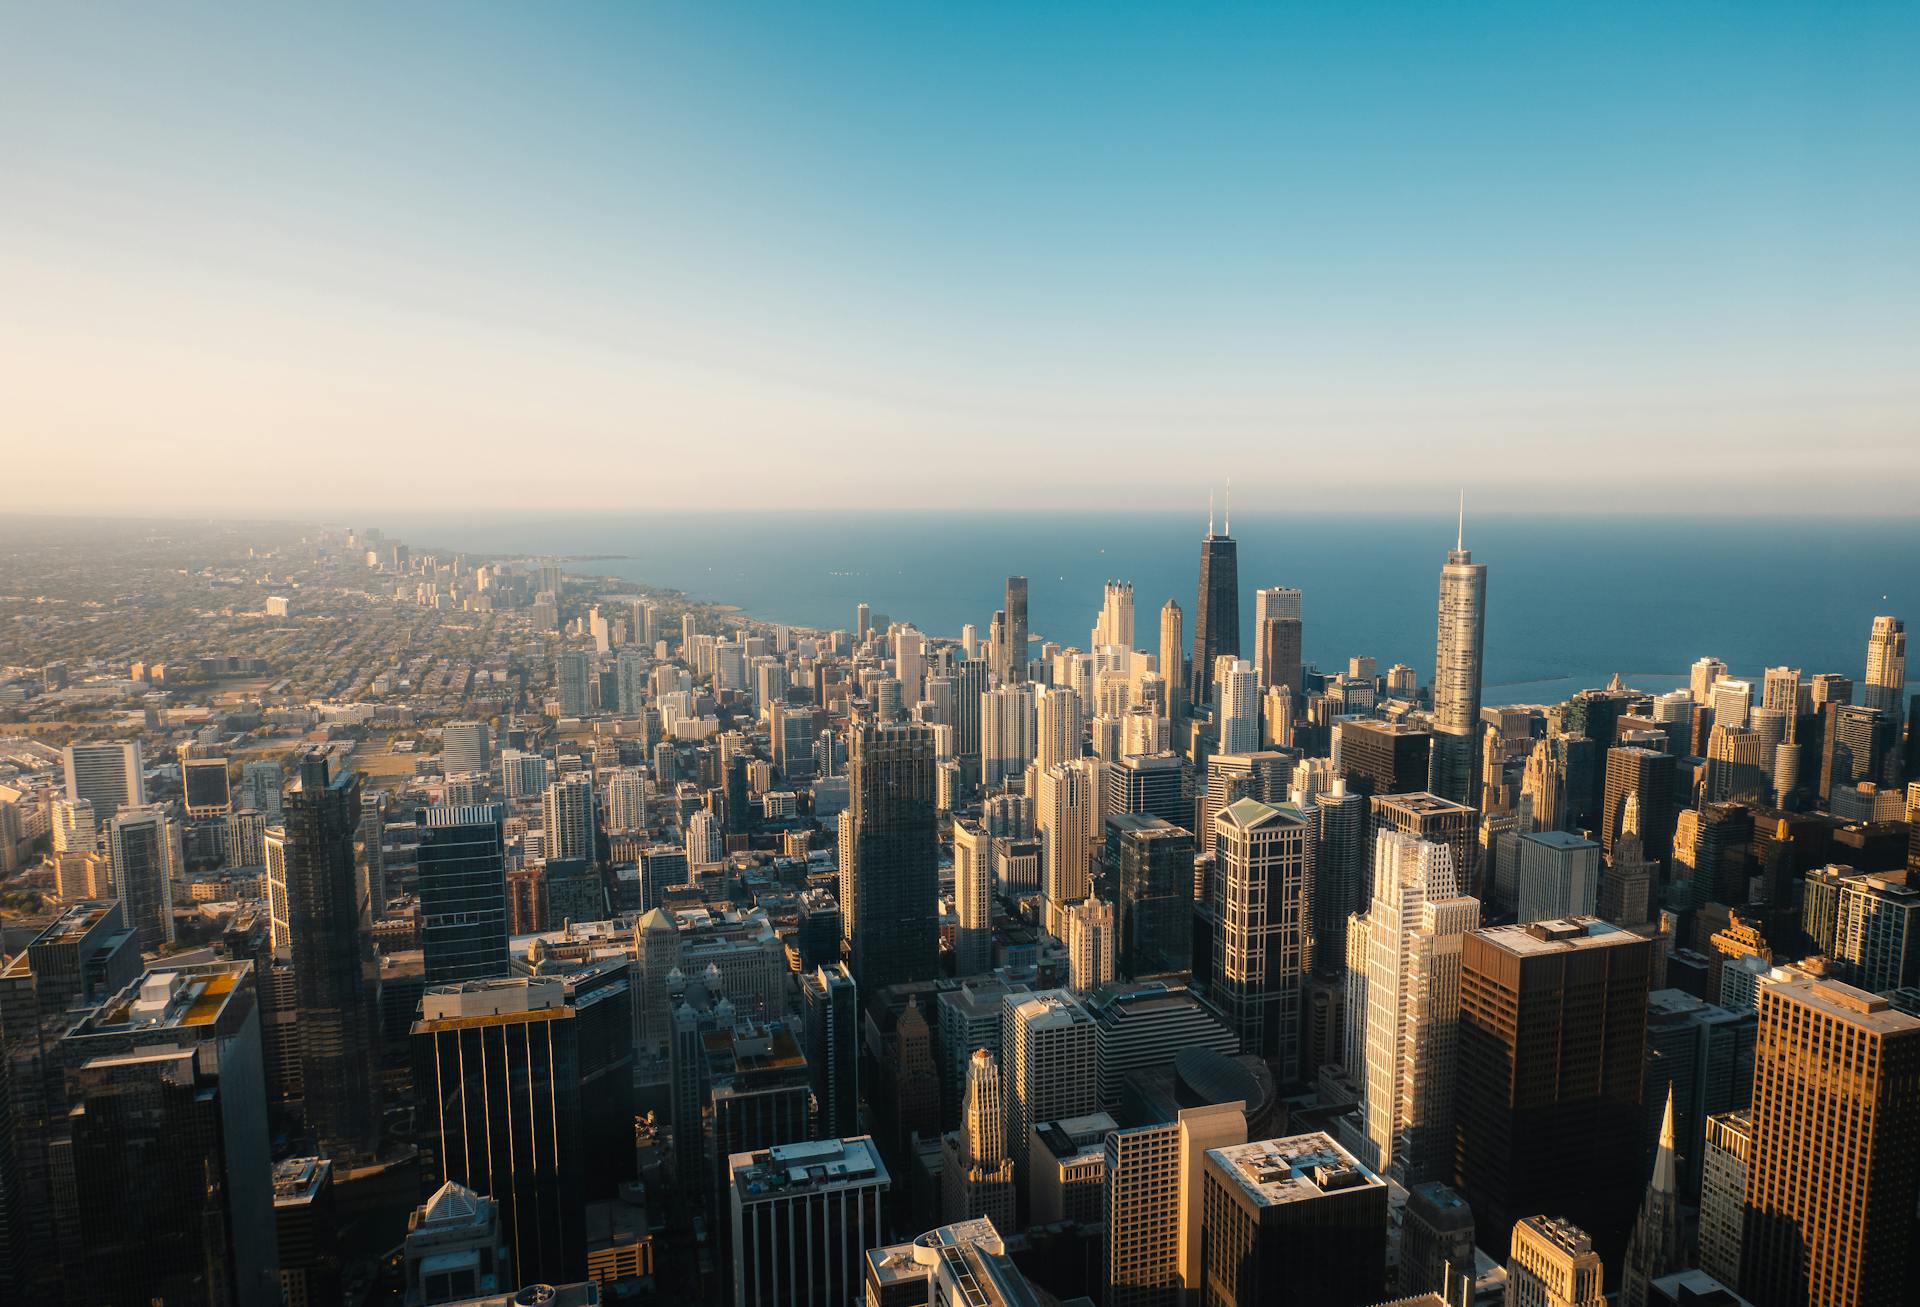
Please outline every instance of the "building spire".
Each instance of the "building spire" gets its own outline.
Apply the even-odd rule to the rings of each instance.
[[[1209,492],[1209,506],[1208,537],[1214,536],[1214,522],[1215,518],[1214,505],[1214,493],[1211,489]]]
[[[1231,479],[1229,475],[1226,485],[1225,508],[1224,534],[1231,537]]]
[[[1456,551],[1464,549],[1464,489],[1460,489],[1458,524],[1456,546]]]
[[[1669,1084],[1651,1186],[1657,1192],[1664,1194],[1677,1194],[1677,1165],[1674,1120],[1673,1086]]]

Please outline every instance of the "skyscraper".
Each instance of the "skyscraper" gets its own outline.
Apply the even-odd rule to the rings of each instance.
[[[503,814],[499,805],[434,806],[423,810],[418,833],[418,886],[425,983],[430,986],[506,975],[509,969]]]
[[[1078,766],[1058,766],[1036,775],[1035,819],[1042,843],[1042,887],[1048,901],[1048,927],[1064,939],[1056,913],[1067,905],[1086,898],[1091,888],[1090,876],[1093,850],[1090,815],[1098,801],[1088,769]]]
[[[124,905],[128,925],[137,932],[142,952],[155,952],[175,941],[172,905],[172,882],[176,869],[176,829],[163,806],[134,806],[121,809],[108,824],[108,841],[114,894]]]
[[[1209,1307],[1249,1307],[1282,1302],[1312,1303],[1317,1307],[1357,1307],[1378,1302],[1384,1294],[1388,1220],[1388,1188],[1326,1134],[1318,1133],[1211,1148],[1204,1155],[1200,1209],[1202,1225],[1201,1301]]]
[[[1246,1143],[1246,1117],[1241,1104],[1229,1103],[1181,1109],[1174,1121],[1108,1133],[1106,1140],[1106,1217],[1104,1307],[1176,1307],[1200,1290],[1203,1161],[1208,1150]]]
[[[1283,1084],[1299,1074],[1304,981],[1311,962],[1310,910],[1306,862],[1307,825],[1299,811],[1241,798],[1215,817],[1218,902],[1211,905],[1221,933],[1212,963],[1208,996],[1241,1040],[1243,1050],[1269,1060]]]
[[[1028,581],[1024,576],[1008,576],[1005,585],[1005,605],[1002,611],[1001,640],[996,652],[995,672],[1002,684],[1017,684],[1027,679],[1028,646]]]
[[[1104,587],[1102,608],[1099,619],[1092,633],[1091,645],[1095,649],[1111,646],[1132,650],[1134,646],[1134,615],[1132,582],[1108,579]]]
[[[1254,592],[1254,627],[1255,639],[1254,662],[1261,686],[1288,685],[1297,690],[1301,688],[1297,682],[1299,653],[1298,638],[1302,616],[1302,591],[1287,587],[1265,587]],[[1293,634],[1292,663],[1275,667],[1268,645],[1269,624],[1276,620],[1286,620],[1295,624],[1291,629]]]
[[[1687,1255],[1678,1179],[1675,1140],[1673,1094],[1671,1084],[1667,1093],[1654,1170],[1627,1246],[1621,1297],[1622,1307],[1646,1307],[1648,1287],[1653,1280],[1684,1267]]]
[[[990,790],[1019,778],[1035,756],[1037,688],[1030,684],[1002,684],[982,694],[978,701],[980,728],[981,784]]]
[[[1480,717],[1487,572],[1486,564],[1475,564],[1463,543],[1463,509],[1461,536],[1441,572],[1436,665],[1433,687],[1435,729],[1432,790],[1443,798],[1477,808],[1481,781],[1478,753],[1481,736]]]
[[[1740,1290],[1759,1307],[1814,1303],[1827,1307],[1863,1307],[1911,1301],[1910,1233],[1920,1178],[1920,1114],[1912,1109],[1920,1093],[1920,1020],[1894,1009],[1888,999],[1835,981],[1798,978],[1764,984],[1759,989],[1759,1042],[1756,1050]]]
[[[1258,749],[1260,744],[1259,689],[1254,665],[1241,659],[1235,659],[1222,667],[1219,679],[1219,703],[1215,717],[1219,751],[1223,753],[1248,753]]]
[[[849,800],[841,821],[850,823],[846,846],[852,861],[850,920],[850,969],[861,993],[870,995],[892,984],[932,978],[938,973],[938,889],[935,794],[935,744],[932,729],[921,725],[879,726],[861,723],[853,730],[848,762]]]
[[[488,772],[491,767],[488,728],[485,722],[476,721],[447,722],[442,731],[442,772],[447,777]]]
[[[572,651],[560,653],[555,662],[554,677],[561,716],[575,718],[587,716],[591,707],[590,692],[591,662],[587,653]],[[687,614],[688,623],[692,622],[692,614]]]
[[[957,817],[952,823],[953,849],[955,932],[953,944],[955,975],[964,977],[982,974],[991,968],[992,953],[993,877],[992,838],[979,823]]]
[[[1868,646],[1865,677],[1862,687],[1862,704],[1867,707],[1880,709],[1897,723],[1902,719],[1905,703],[1906,634],[1903,621],[1896,617],[1883,615],[1874,617]]]
[[[570,776],[563,776],[548,786],[542,802],[544,827],[547,835],[547,860],[551,862],[557,858],[583,858],[593,862],[594,813],[593,778],[583,771]]]
[[[1483,1249],[1500,1257],[1518,1218],[1547,1209],[1564,1213],[1616,1256],[1623,1244],[1642,1181],[1641,1097],[1651,959],[1649,941],[1592,917],[1475,930],[1463,940],[1456,1170],[1460,1190],[1474,1211]]]
[[[378,1046],[379,1029],[374,1010],[371,939],[363,926],[368,908],[360,901],[353,842],[360,817],[361,776],[345,770],[330,778],[327,757],[312,752],[300,758],[297,780],[284,799],[284,858],[288,939],[294,971],[306,1119],[324,1154],[339,1162],[371,1156],[378,1138],[377,1081],[365,1071]]]
[[[738,1307],[776,1303],[802,1307],[842,1307],[861,1300],[867,1250],[879,1244],[883,1235],[882,1203],[891,1181],[885,1164],[871,1137],[863,1135],[810,1142],[797,1141],[734,1154],[728,1159],[727,1198],[733,1260],[733,1303]]]
[[[141,744],[137,740],[80,743],[67,746],[64,757],[66,798],[71,801],[84,799],[92,801],[97,820],[103,822],[111,818],[121,807],[142,805],[146,802]]]
[[[858,1126],[859,1005],[856,986],[843,962],[801,973],[800,983],[807,1063],[812,1082],[817,1133],[824,1138],[852,1137]]]
[[[1479,924],[1479,901],[1460,894],[1448,846],[1386,829],[1377,835],[1373,900],[1365,918],[1367,977],[1365,1010],[1348,1017],[1365,1025],[1366,1066],[1352,1069],[1361,1082],[1364,1128],[1376,1168],[1406,1185],[1452,1177],[1462,939]]]
[[[1216,660],[1223,655],[1240,655],[1240,628],[1238,602],[1237,543],[1230,533],[1230,506],[1224,530],[1215,533],[1210,505],[1208,532],[1201,551],[1189,685],[1189,702],[1196,707],[1212,704]]]
[[[1531,1215],[1516,1223],[1511,1234],[1511,1246],[1507,1261],[1507,1307],[1605,1307],[1603,1262],[1587,1232],[1567,1220]]]
[[[1124,813],[1107,816],[1107,861],[1117,883],[1117,921],[1120,975],[1130,977],[1189,970],[1192,960],[1193,859],[1194,841],[1191,832],[1150,815]]]
[[[1016,1230],[1015,1165],[1007,1147],[1007,1117],[1001,1070],[987,1048],[975,1049],[967,1060],[959,1131],[943,1136],[943,1220],[950,1223],[984,1217],[993,1221],[997,1229]]]
[[[1076,997],[1064,989],[1007,995],[1003,998],[1001,1044],[1006,1122],[1006,1145],[1020,1185],[1026,1184],[1031,1129],[1039,1123],[1084,1115],[1097,1110],[1097,1036],[1094,1020]]]
[[[1189,685],[1185,649],[1183,613],[1176,601],[1170,598],[1162,608],[1160,619],[1159,668],[1167,689],[1169,718],[1177,722],[1185,718]]]

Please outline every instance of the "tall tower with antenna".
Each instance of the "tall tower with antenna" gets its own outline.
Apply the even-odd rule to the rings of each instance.
[[[1229,489],[1226,530],[1215,532],[1213,499],[1210,493],[1208,533],[1203,541],[1198,582],[1190,675],[1189,700],[1196,707],[1212,703],[1215,660],[1222,655],[1240,655],[1240,626],[1238,604],[1237,544],[1230,532],[1230,493]]]
[[[1479,748],[1487,569],[1484,563],[1476,564],[1464,546],[1464,494],[1462,490],[1455,549],[1450,551],[1440,577],[1436,663],[1433,682],[1434,734],[1430,787],[1439,796],[1470,806],[1478,806],[1480,785]]]

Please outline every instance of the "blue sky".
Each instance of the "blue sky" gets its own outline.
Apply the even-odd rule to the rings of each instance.
[[[783,505],[1165,506],[1231,477],[1249,507],[1403,508],[1468,494],[1490,510],[1907,511],[1920,478],[1920,7],[1863,5],[416,5],[0,5],[0,443],[30,503],[50,509],[251,505],[273,512],[425,507],[544,510]]]

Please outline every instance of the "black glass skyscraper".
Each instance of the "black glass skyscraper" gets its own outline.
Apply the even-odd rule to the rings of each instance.
[[[1190,702],[1196,706],[1211,704],[1215,660],[1222,655],[1240,655],[1240,626],[1238,608],[1237,543],[1227,532],[1215,533],[1210,520],[1208,536],[1202,542],[1190,674]]]
[[[935,742],[933,731],[923,725],[885,726],[862,724],[853,732],[849,754],[849,805],[841,820],[851,822],[849,850],[853,861],[850,971],[864,996],[896,983],[934,978],[938,973],[938,882],[936,841]]]
[[[507,901],[502,811],[498,804],[437,806],[424,811],[419,828],[418,879],[425,984],[437,985],[504,975],[509,971],[507,943]]]
[[[360,901],[354,840],[361,817],[362,776],[348,771],[330,778],[326,757],[313,753],[300,759],[298,779],[284,799],[288,930],[294,969],[306,1123],[319,1142],[321,1153],[338,1161],[370,1156],[376,1146],[379,1122],[376,1083],[368,1068],[377,1061],[379,1033],[375,1012],[370,932],[363,928],[368,907]]]
[[[1003,680],[1008,683],[1019,683],[1027,680],[1028,648],[1028,582],[1025,576],[1011,576],[1006,579],[1004,619],[1005,661]]]

